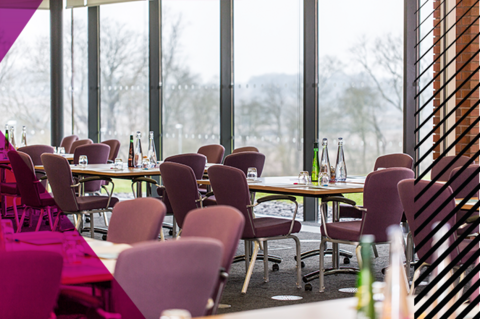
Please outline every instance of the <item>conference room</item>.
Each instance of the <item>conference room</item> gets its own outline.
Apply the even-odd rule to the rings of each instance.
[[[0,318],[181,318],[212,316],[224,318],[312,316],[386,318],[396,312],[406,317],[455,313],[458,318],[478,313],[478,158],[478,51],[478,2],[463,0],[387,1],[261,0],[0,0],[0,108],[4,114],[0,147],[1,242],[0,253],[1,281]]]

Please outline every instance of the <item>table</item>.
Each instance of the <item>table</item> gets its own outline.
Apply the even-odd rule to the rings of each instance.
[[[462,209],[467,210],[468,210],[472,209],[475,204],[477,204],[478,200],[478,198],[472,198],[466,202],[462,207]],[[458,205],[464,199],[455,199],[456,204]],[[478,211],[478,208],[477,209]]]
[[[130,245],[122,244],[118,244],[87,238],[83,238],[79,236],[81,241],[78,260],[74,262],[69,262],[64,259],[64,266],[62,272],[61,283],[66,285],[107,282],[112,280],[116,262],[119,253],[131,247]],[[68,232],[62,233],[58,232],[40,231],[42,232],[19,233],[13,235],[14,242],[6,245],[6,251],[21,251],[30,250],[53,251],[63,254],[63,241]],[[82,251],[84,255],[81,256]]]

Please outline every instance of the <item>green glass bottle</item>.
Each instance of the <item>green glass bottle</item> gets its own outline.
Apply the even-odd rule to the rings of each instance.
[[[312,182],[318,182],[319,178],[320,167],[319,163],[318,152],[318,142],[315,142],[314,145],[314,154],[312,166],[311,178]]]
[[[371,256],[372,246],[374,239],[374,235],[363,235],[360,240],[362,265],[357,280],[357,290],[356,297],[358,298],[357,313],[356,319],[375,319],[375,313],[372,286],[374,279],[374,274],[372,270]]]
[[[9,135],[9,128],[8,123],[5,128],[5,151],[7,151],[8,153],[9,149],[10,140]]]

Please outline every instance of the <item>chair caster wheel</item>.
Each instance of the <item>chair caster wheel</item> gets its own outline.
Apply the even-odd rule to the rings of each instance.
[[[272,271],[279,271],[279,265],[277,264],[273,264],[272,269]]]
[[[173,230],[169,230],[168,234],[171,236],[173,236]]]
[[[386,269],[387,268],[382,268],[381,271],[382,274],[385,275]]]
[[[90,218],[88,217],[85,218],[86,223],[90,223]]]
[[[312,284],[308,283],[306,283],[305,286],[305,291],[312,291],[313,289]]]
[[[305,264],[302,260],[301,262],[301,268],[304,268],[305,266]]]
[[[350,258],[346,257],[344,259],[344,264],[350,264]]]
[[[50,225],[49,221],[47,221],[49,220],[45,221],[45,225]]]
[[[102,240],[106,241],[107,239],[107,235],[105,234],[103,235],[102,236]]]

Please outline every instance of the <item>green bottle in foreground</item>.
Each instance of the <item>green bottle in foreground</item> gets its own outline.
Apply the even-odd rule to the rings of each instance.
[[[372,270],[371,257],[372,245],[374,241],[374,235],[365,235],[360,238],[362,264],[357,281],[357,290],[356,297],[358,298],[357,313],[356,319],[375,319],[375,312],[372,288],[372,285],[374,281],[374,275]]]
[[[312,182],[318,182],[319,178],[319,174],[320,170],[318,154],[318,142],[315,142],[314,145],[314,154],[312,166],[311,178]]]

